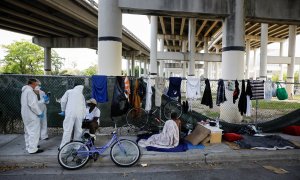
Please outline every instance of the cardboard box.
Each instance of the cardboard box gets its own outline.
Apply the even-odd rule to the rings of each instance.
[[[221,143],[222,139],[222,132],[211,132],[210,139],[210,143]]]

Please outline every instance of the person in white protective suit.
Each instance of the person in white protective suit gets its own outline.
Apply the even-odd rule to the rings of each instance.
[[[29,79],[27,85],[26,85],[22,87],[21,102],[21,114],[24,125],[24,133],[26,150],[31,154],[40,153],[44,151],[42,149],[38,149],[38,145],[40,134],[40,119],[44,116],[38,105],[38,99],[36,95],[33,91],[38,84],[38,81],[35,79]]]
[[[42,83],[38,82],[38,86],[34,89],[34,91],[37,95],[39,100],[38,103],[40,110],[43,112],[44,116],[41,120],[40,123],[40,139],[43,140],[48,140],[49,138],[48,139],[47,122],[47,109],[46,104],[49,104],[49,99],[48,95],[46,95],[44,91],[41,90],[41,84]]]
[[[85,103],[85,99],[83,94],[83,90],[84,86],[82,85],[75,85],[74,89],[67,90],[61,99],[61,108],[62,112],[58,114],[66,116],[65,117],[63,124],[63,131],[64,129],[62,140],[59,149],[63,147],[66,143],[70,142],[73,129],[74,127],[74,140],[81,140],[82,130],[82,122],[85,116],[86,107]]]

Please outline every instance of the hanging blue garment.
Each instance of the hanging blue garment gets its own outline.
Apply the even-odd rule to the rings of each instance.
[[[179,77],[170,77],[169,80],[169,88],[167,94],[170,97],[181,97],[181,93],[180,89],[181,87],[181,83],[182,79]]]
[[[107,76],[97,75],[93,75],[92,78],[92,97],[98,102],[103,103],[108,101],[107,83]]]

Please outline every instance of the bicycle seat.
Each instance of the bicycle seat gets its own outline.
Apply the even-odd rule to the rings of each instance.
[[[86,139],[88,139],[92,136],[88,133],[84,133],[83,137]]]
[[[116,134],[116,133],[115,129],[111,134]]]

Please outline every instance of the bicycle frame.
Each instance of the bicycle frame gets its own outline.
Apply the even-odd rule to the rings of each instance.
[[[88,150],[89,156],[95,153],[98,153],[100,155],[104,153],[114,142],[118,142],[119,144],[119,139],[116,133],[116,132],[111,133],[113,134],[113,135],[109,142],[105,144],[106,145],[100,147],[96,147],[93,143],[91,138],[89,138],[89,140],[84,144],[86,145],[90,148],[89,152]],[[86,151],[82,151],[78,150],[77,153],[87,153]],[[123,148],[122,151],[124,151]],[[120,147],[122,148],[121,145]]]

